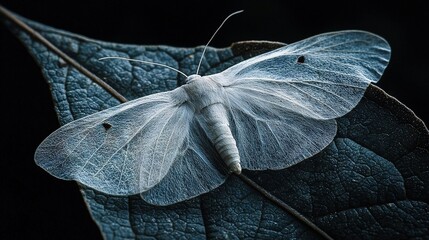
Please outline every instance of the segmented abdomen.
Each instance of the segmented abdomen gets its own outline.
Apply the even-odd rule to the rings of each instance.
[[[241,171],[240,159],[238,149],[236,143],[229,126],[228,116],[224,106],[220,103],[216,103],[208,106],[201,110],[201,114],[202,114],[206,121],[209,132],[208,133],[210,139],[223,160],[228,168],[231,172],[240,173]]]

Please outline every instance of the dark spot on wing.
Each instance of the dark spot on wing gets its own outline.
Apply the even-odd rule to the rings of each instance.
[[[103,126],[105,130],[109,130],[112,126],[112,125],[106,122],[101,124],[103,125],[101,126]]]
[[[297,62],[298,63],[304,63],[305,59],[305,57],[301,55],[301,56],[298,57]]]

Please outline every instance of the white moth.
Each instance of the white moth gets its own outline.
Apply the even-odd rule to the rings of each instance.
[[[43,141],[35,152],[35,162],[55,177],[67,180],[74,180],[104,193],[115,195],[127,195],[140,194],[145,201],[158,205],[168,205],[194,197],[212,190],[224,182],[230,172],[239,174],[242,168],[251,170],[284,169],[316,154],[333,141],[337,128],[335,118],[341,117],[356,106],[370,83],[378,81],[388,63],[390,56],[390,48],[387,42],[379,36],[363,31],[341,31],[317,35],[241,62],[219,73],[206,76],[192,75],[187,78],[185,84],[171,91],[159,93],[140,98],[76,120],[58,129]]]

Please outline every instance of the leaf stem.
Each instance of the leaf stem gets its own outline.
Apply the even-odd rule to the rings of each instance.
[[[241,180],[260,193],[266,198],[272,202],[285,211],[289,213],[297,219],[306,225],[318,234],[325,239],[332,240],[334,239],[308,219],[286,203],[270,193],[262,187],[248,177],[241,173],[242,174],[237,174],[235,175],[241,179]]]
[[[72,66],[99,85],[116,98],[123,103],[127,101],[127,99],[105,82],[69,56],[54,45],[48,40],[35,30],[29,26],[21,20],[14,14],[2,6],[0,4],[0,15],[2,15],[7,19],[15,24],[28,34],[48,48],[50,50],[56,54],[66,62]]]

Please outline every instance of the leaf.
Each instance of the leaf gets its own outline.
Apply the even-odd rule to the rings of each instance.
[[[370,87],[362,100],[354,110],[338,120],[338,132],[334,141],[321,153],[294,166],[280,171],[244,171],[247,175],[273,195],[292,206],[334,238],[371,239],[386,239],[423,238],[429,236],[429,140],[427,127],[408,108],[376,87]],[[106,239],[174,238],[195,239],[229,238],[234,239],[250,238],[265,239],[283,238],[316,239],[321,237],[236,177],[231,175],[226,183],[211,192],[185,202],[165,207],[152,206],[141,200],[139,196],[120,197],[106,195],[83,186],[81,190],[92,216]],[[194,73],[203,48],[177,48],[165,46],[140,46],[109,43],[98,41],[55,29],[21,18],[26,23],[66,54],[111,86],[128,99],[132,99],[154,93],[174,89],[185,80],[174,72],[162,68],[117,61],[107,64],[97,61],[101,57],[116,55],[133,58],[143,57],[151,61],[164,63],[177,68],[188,74]],[[34,38],[13,23],[5,22],[24,44],[39,64],[50,87],[60,123],[64,124],[73,120],[118,104],[120,101]],[[279,46],[278,44],[262,42],[243,42],[224,49],[208,48],[201,69],[202,75],[216,73],[244,59]]]

